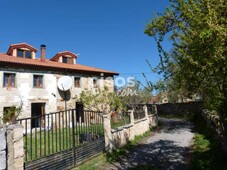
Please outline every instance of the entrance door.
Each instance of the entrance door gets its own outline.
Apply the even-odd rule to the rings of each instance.
[[[43,118],[41,115],[43,115],[45,112],[45,103],[32,103],[31,106],[31,116],[35,118],[32,118],[32,128],[36,128],[42,126]]]
[[[76,103],[76,118],[77,122],[80,122],[81,119],[81,122],[84,122],[84,107],[83,103],[77,102]]]

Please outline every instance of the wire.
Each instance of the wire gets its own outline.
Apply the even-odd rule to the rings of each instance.
[[[118,75],[139,75],[142,74],[140,75],[145,74],[154,74],[156,73],[148,72],[143,72],[139,73],[140,72],[136,73],[121,73]]]

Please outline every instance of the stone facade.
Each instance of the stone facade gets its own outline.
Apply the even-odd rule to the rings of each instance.
[[[25,43],[20,43],[18,44],[11,44],[7,52],[5,53],[0,53],[0,124],[4,113],[4,109],[14,106],[15,107],[22,106],[22,111],[19,118],[24,118],[33,116],[31,113],[33,109],[36,112],[43,112],[40,114],[43,114],[65,110],[65,98],[67,101],[67,109],[75,108],[78,97],[83,90],[97,90],[97,88],[103,88],[107,85],[110,91],[114,91],[113,79],[114,75],[118,75],[118,73],[83,65],[77,64],[76,60],[79,56],[69,51],[58,52],[55,56],[49,59],[46,58],[46,45],[40,45],[40,59],[36,55],[37,49],[30,45]],[[73,85],[66,93],[58,89],[57,84],[59,79],[64,76],[68,76],[72,79]],[[40,113],[34,115],[39,117]]]
[[[24,167],[24,153],[23,130],[23,126],[21,125],[10,125],[7,129],[7,169],[10,170],[22,170]]]
[[[6,168],[6,139],[5,132],[5,128],[1,127],[0,128],[0,170],[5,170]]]
[[[24,148],[23,143],[24,145],[23,138],[23,126],[21,125],[11,125],[7,127],[0,127],[0,170],[23,170],[24,168]]]
[[[45,103],[45,113],[55,112],[60,110],[64,110],[65,106],[64,98],[65,94],[58,90],[57,83],[60,77],[65,76],[64,74],[58,72],[44,71],[38,71],[22,69],[4,68],[0,68],[0,117],[3,117],[4,107],[19,106],[23,103],[22,113],[19,118],[31,117],[31,103]],[[72,74],[66,75],[72,77],[73,85],[70,90],[70,93],[67,93],[67,108],[70,109],[75,108],[76,103],[78,99],[79,94],[84,90],[90,90],[95,89],[93,86],[93,78],[95,75],[79,74]],[[16,82],[15,87],[3,87],[3,77],[4,73],[16,73]],[[43,79],[44,87],[42,88],[33,88],[33,75],[43,75]],[[99,82],[107,86],[113,91],[114,86],[110,84],[113,83],[113,79],[100,79]],[[74,77],[80,77],[80,87],[74,87]]]

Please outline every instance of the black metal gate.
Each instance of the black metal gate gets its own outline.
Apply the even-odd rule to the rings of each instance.
[[[24,166],[26,170],[43,169],[41,170],[49,169],[68,169],[75,166],[96,155],[104,151],[105,147],[104,134],[103,121],[103,117],[102,113],[98,112],[90,111],[83,111],[83,114],[77,114],[77,109],[72,109],[70,110],[57,112],[33,117],[21,119],[17,120],[24,126],[24,142],[25,162],[25,166]],[[36,125],[32,125],[35,121]]]

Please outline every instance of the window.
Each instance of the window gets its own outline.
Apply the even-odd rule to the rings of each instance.
[[[23,57],[24,53],[24,51],[23,50],[19,50],[18,48],[17,53],[18,58],[19,57]]]
[[[64,63],[73,64],[73,58],[62,56],[62,62]]]
[[[29,51],[25,51],[25,58],[31,58],[31,52]]]
[[[3,107],[3,121],[4,123],[11,122],[15,121],[15,117],[16,107],[14,106],[10,107]]]
[[[43,84],[43,75],[34,75],[33,78],[33,87],[39,88],[43,88],[44,87]]]
[[[17,56],[23,58],[31,58],[31,51],[23,50],[17,49]]]
[[[67,63],[67,57],[62,56],[64,57],[62,57],[62,62],[65,63]]]
[[[15,87],[15,74],[13,73],[4,73],[4,77],[3,84],[4,87]]]
[[[82,85],[80,84],[81,82],[80,83],[81,78],[79,77],[75,77],[74,80],[74,87],[80,87]]]
[[[96,88],[98,87],[98,84],[97,81],[98,83],[97,79],[93,79],[93,87]]]

